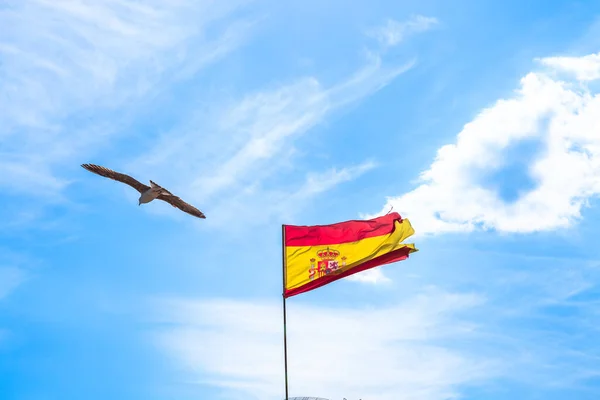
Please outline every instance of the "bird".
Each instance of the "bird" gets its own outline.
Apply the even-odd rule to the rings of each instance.
[[[193,206],[184,201],[179,197],[174,195],[166,189],[150,180],[150,186],[145,185],[134,178],[128,175],[114,171],[105,167],[93,164],[81,164],[83,168],[98,175],[124,183],[136,189],[140,194],[138,205],[149,203],[156,199],[162,200],[181,210],[182,211],[198,218],[205,219],[206,217],[204,213]]]

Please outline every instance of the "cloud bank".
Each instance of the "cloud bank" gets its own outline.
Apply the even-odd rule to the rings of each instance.
[[[454,144],[448,144],[439,149],[433,163],[419,177],[420,185],[413,190],[398,197],[389,197],[380,213],[385,213],[391,207],[412,220],[418,234],[433,234],[449,232],[465,232],[477,229],[493,229],[500,232],[527,233],[567,228],[580,219],[583,208],[600,193],[600,95],[592,84],[600,78],[599,54],[580,57],[557,57],[541,59],[547,70],[529,73],[521,79],[519,87],[512,98],[498,100],[495,104],[481,111],[474,120],[464,125]],[[503,198],[498,189],[487,184],[489,176],[508,166],[507,152],[514,146],[529,141],[537,142],[541,150],[530,156],[525,167],[528,178],[533,181],[533,187],[522,191],[514,201]]]

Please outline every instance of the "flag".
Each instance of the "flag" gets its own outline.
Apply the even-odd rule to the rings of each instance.
[[[289,297],[312,290],[347,276],[369,269],[408,258],[410,253],[418,251],[413,244],[401,243],[415,233],[408,219],[402,219],[400,215],[394,212],[373,219],[347,221],[329,225],[301,226],[283,225],[284,281],[284,297]]]

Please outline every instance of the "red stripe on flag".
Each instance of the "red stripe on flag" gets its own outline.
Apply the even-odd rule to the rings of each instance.
[[[285,246],[311,246],[330,245],[358,241],[364,239],[383,235],[391,233],[394,229],[394,221],[398,220],[402,221],[401,217],[398,213],[394,212],[369,220],[353,220],[327,225],[299,226],[289,225],[285,225]]]

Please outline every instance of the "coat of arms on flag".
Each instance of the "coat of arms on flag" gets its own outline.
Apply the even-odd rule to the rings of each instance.
[[[314,258],[310,258],[310,266],[308,270],[309,280],[313,280],[333,273],[340,273],[346,265],[346,256],[339,257],[341,253],[337,250],[328,248],[322,249],[316,252],[319,259],[319,262]]]

